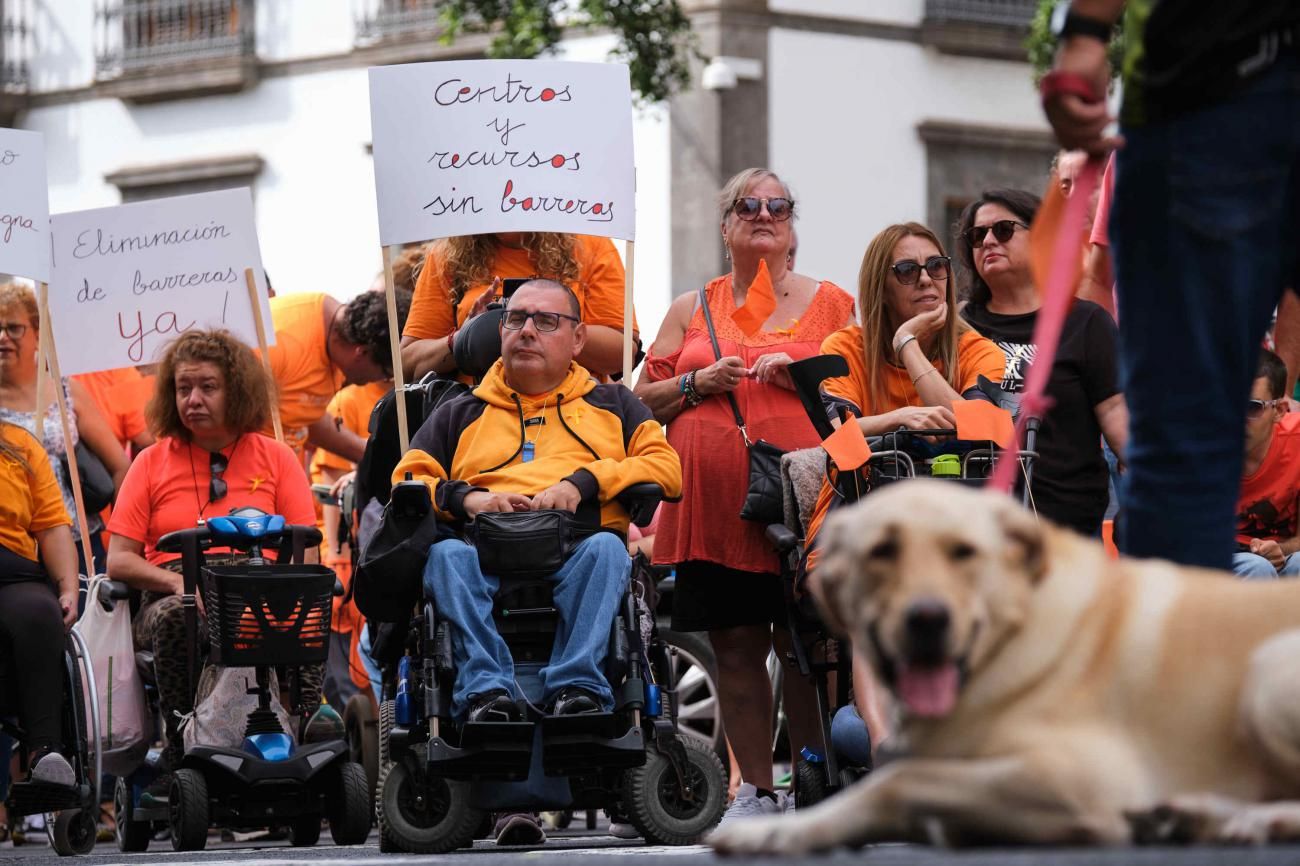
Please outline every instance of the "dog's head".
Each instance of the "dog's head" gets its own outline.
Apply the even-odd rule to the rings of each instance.
[[[942,717],[952,711],[965,678],[978,672],[993,651],[1021,626],[1033,591],[1045,573],[1045,538],[1038,522],[1007,496],[972,491],[950,482],[919,479],[889,486],[834,514],[824,526],[811,586],[829,626],[853,641],[871,661],[876,672],[913,716]]]

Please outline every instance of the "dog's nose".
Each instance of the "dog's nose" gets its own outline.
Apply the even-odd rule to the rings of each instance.
[[[946,654],[948,633],[950,626],[950,613],[947,604],[941,600],[932,598],[914,600],[909,606],[904,617],[904,624],[911,661],[923,663],[937,663],[942,661]]]

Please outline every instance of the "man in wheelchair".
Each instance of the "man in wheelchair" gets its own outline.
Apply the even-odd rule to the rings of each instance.
[[[501,321],[502,355],[477,388],[439,408],[418,431],[392,478],[424,481],[448,537],[432,545],[423,576],[424,592],[452,627],[452,653],[456,671],[452,700],[452,717],[461,722],[506,722],[522,720],[510,650],[493,625],[493,601],[503,573],[532,573],[550,578],[560,621],[549,663],[541,672],[544,707],[549,714],[570,715],[610,710],[613,700],[602,670],[612,623],[629,580],[629,560],[624,539],[630,517],[615,497],[634,483],[656,483],[668,498],[681,494],[680,461],[647,408],[621,385],[601,385],[575,361],[587,336],[576,297],[562,284],[538,278],[523,285],[512,296]],[[537,515],[543,526],[511,527],[511,517],[493,525],[499,515]]]

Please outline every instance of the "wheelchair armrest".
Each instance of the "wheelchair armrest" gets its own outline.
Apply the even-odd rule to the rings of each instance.
[[[125,582],[105,580],[98,584],[97,599],[105,611],[111,611],[114,607],[116,602],[130,599],[132,590]]]
[[[651,481],[633,484],[626,488],[615,497],[628,513],[632,522],[639,527],[644,527],[649,525],[660,502],[667,499],[661,486]]]
[[[422,519],[433,508],[429,487],[425,482],[412,479],[407,472],[408,478],[394,485],[391,490],[389,507],[396,516],[407,519]]]
[[[796,534],[783,524],[771,524],[766,527],[765,534],[767,538],[773,545],[779,554],[786,554],[795,549],[799,540]]]

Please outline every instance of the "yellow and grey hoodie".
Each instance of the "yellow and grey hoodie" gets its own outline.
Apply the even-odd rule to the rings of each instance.
[[[502,361],[498,360],[476,389],[439,407],[423,424],[393,474],[394,484],[409,473],[428,484],[440,520],[457,523],[465,521],[464,496],[471,491],[514,492],[531,496],[565,479],[575,484],[585,499],[599,500],[602,527],[626,534],[629,518],[614,497],[629,486],[641,482],[657,482],[670,499],[681,495],[682,475],[679,459],[647,407],[621,384],[598,384],[586,369],[572,362],[564,381],[549,394],[529,396],[514,391],[505,381]]]

